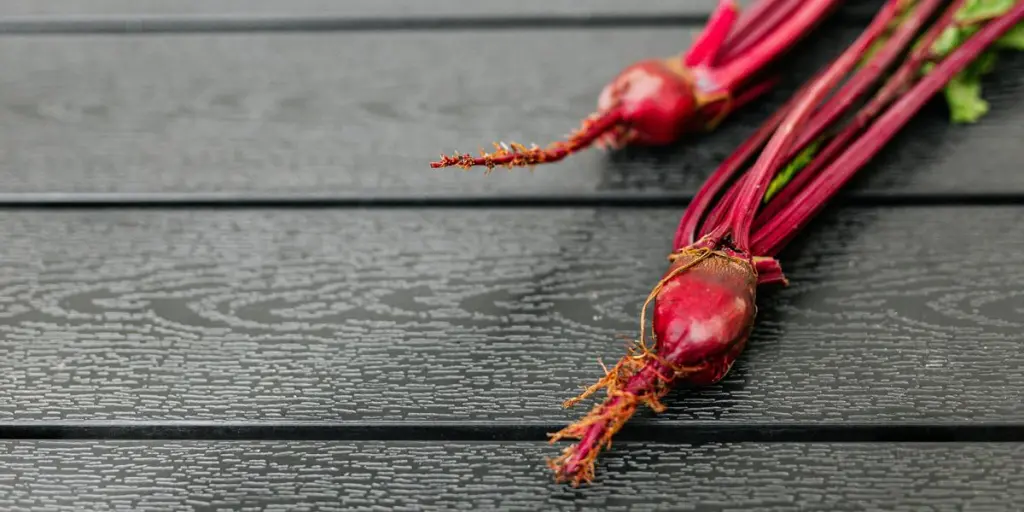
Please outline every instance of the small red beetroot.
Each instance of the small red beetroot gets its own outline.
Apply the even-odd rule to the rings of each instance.
[[[599,96],[597,112],[586,119],[582,127],[565,141],[556,142],[545,148],[528,148],[520,144],[495,144],[496,151],[475,157],[470,154],[441,155],[441,160],[431,163],[434,168],[456,166],[461,167],[530,166],[558,161],[595,143],[616,148],[631,144],[657,146],[673,143],[692,133],[712,130],[731,113],[769,91],[777,83],[773,78],[754,80],[767,66],[811,31],[838,4],[838,0],[759,0],[742,19],[733,0],[720,0],[701,34],[685,54],[663,59],[648,59],[629,66],[604,87]]]

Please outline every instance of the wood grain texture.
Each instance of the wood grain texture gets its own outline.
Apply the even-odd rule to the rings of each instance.
[[[439,210],[132,211],[118,210],[7,211],[0,229],[5,244],[0,263],[0,421],[197,421],[338,422],[371,421],[558,425],[580,413],[560,410],[560,403],[599,376],[598,357],[611,361],[620,357],[644,298],[666,267],[665,255],[680,212],[673,209]],[[759,321],[749,348],[723,384],[671,395],[667,413],[649,420],[660,424],[696,420],[742,423],[948,422],[1024,420],[1024,308],[1024,210],[1017,208],[857,208],[830,211],[782,259],[793,286],[761,293]]]
[[[1024,501],[1024,446],[1017,444],[713,444],[698,446],[628,443],[617,444],[602,462],[597,483],[577,490],[553,483],[543,461],[554,449],[539,443],[479,443],[196,442],[4,442],[0,463],[0,507],[10,510],[395,510],[559,510],[563,509],[744,511],[849,510],[1011,510]]]
[[[347,0],[343,2],[328,0],[291,0],[284,2],[273,0],[63,0],[59,2],[31,0],[5,0],[0,6],[0,16],[92,16],[133,15],[156,16],[162,15],[271,16],[382,16],[486,15],[491,16],[533,14],[615,14],[624,15],[649,14],[683,14],[706,15],[716,4],[718,0],[648,0],[626,3],[616,0],[518,0],[513,2],[494,0]],[[847,10],[860,13],[868,12],[881,2],[872,0],[855,2]],[[746,6],[751,4],[751,0],[739,0],[738,4]]]
[[[341,198],[395,197],[420,198],[456,197],[678,195],[691,194],[722,159],[784,98],[788,87],[736,117],[717,133],[671,149],[608,156],[596,149],[559,164],[528,171],[484,173],[427,168],[440,152],[472,151],[495,140],[545,143],[564,134],[592,109],[601,86],[627,64],[646,57],[671,55],[686,47],[695,29],[663,29],[469,32],[154,36],[48,36],[3,38],[0,53],[6,71],[0,79],[0,167],[6,192],[61,193],[226,193]],[[920,194],[1024,194],[1024,173],[1018,172],[1024,128],[1024,102],[1017,101],[1024,89],[1024,58],[1005,57],[984,89],[993,111],[977,126],[949,126],[943,104],[935,103],[891,143],[849,191]],[[855,36],[857,30],[823,30],[787,68],[786,83],[795,84]]]

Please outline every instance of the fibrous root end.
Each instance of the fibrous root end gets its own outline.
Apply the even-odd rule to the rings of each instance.
[[[591,482],[595,473],[595,463],[600,452],[611,447],[613,438],[633,415],[641,403],[645,404],[657,412],[662,412],[666,407],[658,400],[668,392],[668,385],[660,377],[654,380],[652,389],[640,395],[626,390],[628,383],[650,360],[637,349],[633,349],[610,370],[601,363],[606,374],[577,397],[567,400],[563,405],[569,408],[602,389],[607,389],[608,398],[602,403],[595,406],[585,417],[556,433],[549,434],[550,444],[565,439],[576,439],[580,442],[567,447],[558,458],[548,459],[548,466],[555,474],[555,481],[559,483],[568,482],[575,486]]]

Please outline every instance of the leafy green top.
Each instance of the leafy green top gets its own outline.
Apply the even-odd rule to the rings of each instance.
[[[1019,24],[994,43],[992,47],[947,83],[944,92],[950,111],[950,120],[955,123],[974,123],[989,111],[989,103],[982,98],[981,89],[981,78],[994,69],[998,49],[1024,50],[1024,24]],[[980,29],[980,24],[1004,14],[1014,6],[1016,0],[967,0],[954,17],[955,25],[947,28],[934,43],[931,49],[933,58],[943,58],[961,45]],[[935,65],[933,61],[924,66],[923,72],[928,73]]]

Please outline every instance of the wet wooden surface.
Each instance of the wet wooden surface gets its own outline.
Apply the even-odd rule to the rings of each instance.
[[[597,361],[618,358],[645,296],[663,271],[671,237],[686,200],[717,163],[801,80],[854,36],[874,2],[851,3],[786,66],[786,86],[710,135],[665,150],[609,155],[594,151],[536,171],[481,173],[427,168],[439,151],[470,150],[496,139],[543,143],[572,129],[608,78],[631,61],[683,50],[712,2],[527,2],[237,2],[81,0],[74,2],[6,2],[0,5],[0,173],[0,237],[0,438],[0,508],[13,510],[414,509],[536,510],[565,508],[739,510],[1015,510],[1024,500],[1024,284],[1023,59],[1007,56],[984,87],[994,110],[977,126],[951,126],[941,102],[928,106],[780,259],[792,285],[759,295],[759,322],[748,349],[722,384],[672,393],[663,414],[640,413],[599,467],[599,482],[579,491],[552,484],[543,459],[559,452],[544,436],[581,414],[559,404],[601,374]],[[477,20],[494,30],[445,29],[443,21]]]
[[[679,217],[678,209],[315,209],[78,210],[6,212],[0,233],[7,242],[0,272],[5,284],[0,367],[8,386],[0,418],[12,421],[161,421],[464,422],[555,426],[576,414],[557,405],[600,374],[597,357],[613,362],[625,347],[617,336],[633,333],[639,306],[664,270],[669,238]],[[1024,214],[1019,207],[849,207],[827,213],[782,259],[793,286],[761,293],[759,327],[745,356],[722,384],[678,395],[672,408],[654,421],[689,424],[693,420],[739,423],[896,422],[924,423],[1024,419],[1024,353],[1020,345],[1024,259]]]
[[[500,140],[543,144],[563,136],[594,108],[599,89],[624,65],[648,56],[676,54],[695,33],[693,26],[654,29],[614,28],[488,31],[413,31],[92,36],[59,35],[9,36],[0,47],[0,58],[7,70],[0,79],[1,170],[7,178],[3,193],[104,195],[112,193],[131,194],[127,199],[203,198],[376,201],[585,199],[680,202],[693,193],[721,160],[788,96],[786,87],[738,114],[712,136],[699,136],[671,148],[610,156],[596,149],[535,172],[502,170],[488,175],[427,167],[441,152],[472,151]],[[844,194],[899,199],[941,195],[985,196],[1024,193],[1024,177],[1015,154],[1005,149],[1023,138],[1024,57],[1010,54],[985,86],[993,110],[983,123],[974,126],[950,125],[943,104],[930,105],[858,178]],[[857,35],[860,25],[835,22],[786,65],[788,84],[797,84]],[[474,49],[453,55],[460,46]]]
[[[310,16],[315,17],[401,18],[420,19],[442,16],[457,17],[491,16],[496,17],[572,16],[585,17],[612,15],[620,19],[628,20],[635,16],[691,16],[703,21],[718,0],[649,0],[625,3],[617,0],[523,0],[512,2],[497,0],[349,0],[342,2],[327,0],[290,0],[286,2],[271,0],[66,0],[58,2],[42,2],[31,0],[6,0],[2,8],[5,16],[30,17],[40,16],[53,21],[88,18],[114,18],[209,17],[222,18]],[[874,0],[859,0],[844,6],[846,12],[860,18],[870,15],[878,2]],[[752,0],[736,0],[737,5],[749,6]]]
[[[534,443],[279,441],[195,441],[155,442],[49,441],[2,443],[0,483],[23,481],[16,487],[0,487],[0,505],[7,509],[79,510],[83,509],[166,510],[188,508],[199,510],[347,510],[359,509],[524,510],[575,508],[610,510],[865,510],[1000,510],[1024,500],[1022,445],[938,443],[886,444],[838,443],[779,443],[709,444],[697,447],[674,444],[620,443],[611,454],[600,486],[577,491],[549,482],[543,464],[544,448]]]

